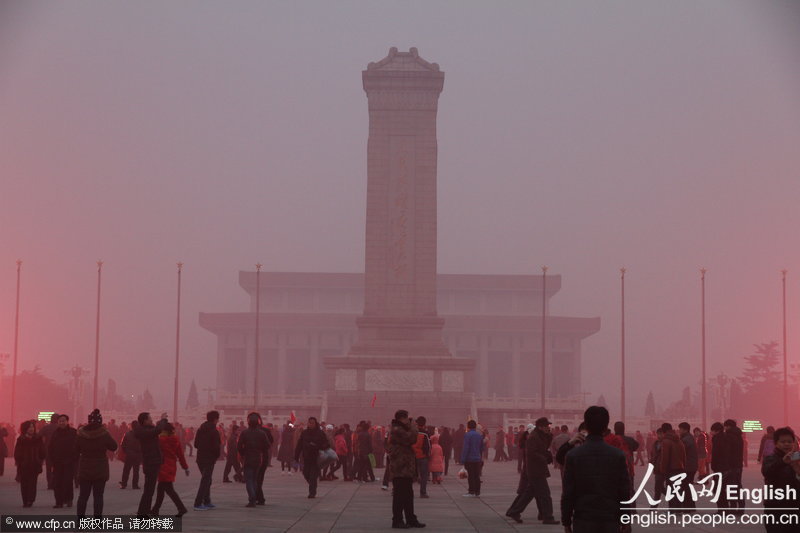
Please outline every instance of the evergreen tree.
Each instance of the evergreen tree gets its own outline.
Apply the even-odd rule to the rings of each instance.
[[[187,399],[186,406],[187,409],[197,409],[200,405],[196,385],[194,380],[192,380]]]
[[[654,398],[652,391],[650,391],[647,397],[644,412],[644,416],[649,417],[655,417],[656,413]]]
[[[778,349],[778,343],[774,341],[758,344],[754,345],[755,349],[755,353],[745,357],[746,367],[741,378],[739,380],[744,393],[757,392],[768,390],[774,387],[782,386],[782,372],[777,369],[780,363],[782,354]]]

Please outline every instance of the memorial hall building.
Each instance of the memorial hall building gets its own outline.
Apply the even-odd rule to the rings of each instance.
[[[346,356],[357,335],[356,319],[364,310],[364,275],[354,273],[312,273],[260,272],[259,363],[259,390],[266,407],[282,408],[289,405],[268,405],[282,398],[293,399],[317,413],[328,382],[322,358]],[[445,344],[455,357],[472,359],[476,362],[470,388],[478,402],[528,399],[535,405],[540,395],[540,379],[542,334],[542,275],[491,275],[437,274],[437,304],[439,316],[445,319],[443,334]],[[245,407],[252,405],[256,319],[256,272],[239,272],[239,285],[250,295],[250,308],[245,312],[200,314],[200,325],[217,336],[217,396],[220,406]],[[546,393],[549,405],[578,405],[581,401],[581,341],[599,330],[600,319],[548,315],[545,320],[546,358]],[[548,274],[545,282],[547,306],[561,286],[561,276]]]

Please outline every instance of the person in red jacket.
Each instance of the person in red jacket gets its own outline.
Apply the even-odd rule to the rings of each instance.
[[[179,517],[187,513],[187,509],[172,485],[175,481],[178,461],[188,477],[189,473],[188,465],[185,458],[182,445],[174,430],[174,425],[167,423],[158,437],[163,461],[159,469],[156,502],[150,514],[157,516],[166,493],[177,507]]]

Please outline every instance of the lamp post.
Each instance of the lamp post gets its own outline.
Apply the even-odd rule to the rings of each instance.
[[[174,422],[177,422],[178,418],[179,379],[179,366],[180,344],[180,329],[181,307],[181,279],[183,263],[178,261],[177,266],[177,296],[176,331],[175,362],[174,392],[173,395],[173,412]]]
[[[256,298],[255,321],[255,344],[254,367],[253,411],[258,411],[258,393],[259,371],[259,348],[260,326],[260,272],[262,267],[262,263],[256,263]]]
[[[621,282],[621,406],[620,419],[624,424],[625,420],[625,407],[626,403],[625,396],[625,325],[625,279],[626,267],[620,268]]]
[[[706,332],[705,309],[705,280],[706,268],[700,268],[701,278],[701,364],[701,418],[703,431],[708,430],[707,419],[707,398],[706,391],[707,387],[706,380]]]
[[[788,359],[787,336],[787,314],[786,291],[786,281],[787,269],[782,269],[782,303],[783,325],[783,424],[785,428],[789,423],[789,397],[788,374]]]
[[[541,401],[541,405],[542,417],[544,414],[546,403],[546,390],[545,392],[546,380],[545,376],[546,368],[546,303],[547,299],[546,294],[546,274],[548,267],[542,265],[542,311],[541,334],[542,341],[541,350],[541,375],[540,379]]]
[[[13,427],[15,420],[16,394],[16,384],[18,357],[19,323],[20,295],[21,271],[22,260],[18,259],[16,262],[17,267],[16,290],[15,319],[14,341],[13,350],[13,361],[12,372],[11,393],[10,420]]]
[[[101,291],[101,277],[103,262],[101,259],[96,262],[97,266],[97,291],[96,314],[96,343],[94,369],[93,398],[93,404],[92,408],[98,408],[98,382],[100,339],[100,313]]]

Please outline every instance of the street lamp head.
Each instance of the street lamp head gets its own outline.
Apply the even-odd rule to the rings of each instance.
[[[179,272],[181,271],[184,264],[184,263],[179,261],[178,263],[177,261],[177,267]]]
[[[623,268],[620,268],[620,272],[622,277],[624,277],[627,270],[625,267],[621,267]]]
[[[98,269],[101,269],[104,263],[104,261],[102,260],[97,260],[96,263],[98,267]]]
[[[21,259],[17,259],[16,262],[16,264],[18,268],[21,267],[22,263],[22,260]]]
[[[541,268],[543,273],[546,273],[548,269],[548,267],[546,266],[542,266]]]
[[[260,271],[263,265],[260,263],[256,263],[256,267],[257,271]]]

